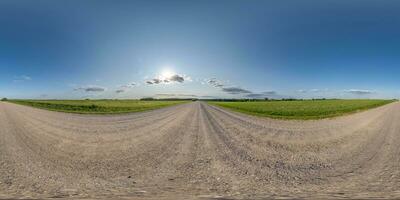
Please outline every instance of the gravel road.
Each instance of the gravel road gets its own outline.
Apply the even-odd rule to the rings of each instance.
[[[83,115],[54,112],[3,102],[0,105],[0,198],[73,198],[168,199],[214,199],[315,198],[400,198],[400,103],[395,103],[355,114],[337,118],[312,121],[286,121],[254,117],[229,111],[200,102],[194,102],[146,112],[122,115]]]

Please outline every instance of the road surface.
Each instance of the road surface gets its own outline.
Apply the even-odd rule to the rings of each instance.
[[[229,111],[200,102],[193,102],[147,112],[122,115],[83,115],[54,112],[8,103],[0,103],[0,198],[91,198],[150,199],[207,199],[318,198],[400,198],[400,103],[395,103],[355,114],[337,118],[311,121],[287,121],[254,117]]]

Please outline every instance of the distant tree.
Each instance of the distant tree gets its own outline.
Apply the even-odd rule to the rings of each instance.
[[[2,98],[1,101],[7,101],[9,99],[5,98]]]
[[[156,100],[154,98],[150,97],[144,97],[146,98],[142,98],[139,100],[146,101],[151,101]]]

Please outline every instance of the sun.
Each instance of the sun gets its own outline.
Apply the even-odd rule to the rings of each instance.
[[[168,69],[164,69],[161,74],[162,77],[166,79],[171,78],[175,73],[172,71]]]

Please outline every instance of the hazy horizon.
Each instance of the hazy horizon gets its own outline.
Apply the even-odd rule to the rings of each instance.
[[[0,97],[39,99],[116,99],[136,99],[144,97],[167,98],[316,98],[400,98],[400,79],[395,76],[400,73],[399,61],[400,43],[400,1],[394,1],[255,1],[59,1],[5,1],[0,1],[0,71]]]

